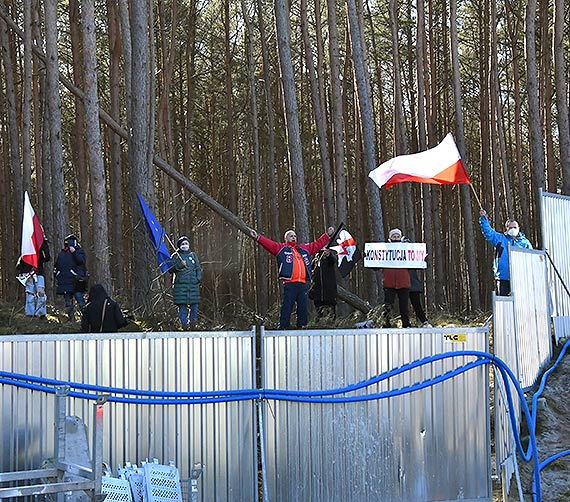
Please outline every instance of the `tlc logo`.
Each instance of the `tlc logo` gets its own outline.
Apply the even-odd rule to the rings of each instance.
[[[460,334],[444,334],[444,338],[446,341],[453,342],[466,342],[466,335],[467,334],[464,333]]]

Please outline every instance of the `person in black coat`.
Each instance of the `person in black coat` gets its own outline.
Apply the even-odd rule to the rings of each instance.
[[[85,305],[84,293],[86,292],[87,284],[86,257],[84,250],[80,246],[75,235],[68,235],[64,241],[64,247],[59,253],[55,263],[54,272],[57,284],[56,293],[63,296],[65,301],[65,306],[70,321],[74,319],[74,307],[73,300],[75,299],[79,305],[80,309]]]
[[[128,322],[123,315],[119,306],[114,300],[110,298],[105,289],[101,284],[95,284],[90,288],[88,302],[83,309],[82,321],[81,322],[82,332],[89,333],[94,333],[98,332],[111,333],[117,332],[120,328],[126,326]]]
[[[324,248],[315,255],[313,262],[313,276],[312,285],[309,292],[309,297],[313,300],[317,313],[317,321],[323,318],[327,317],[333,320],[336,318],[337,278],[336,279],[337,262],[336,253],[328,248]]]

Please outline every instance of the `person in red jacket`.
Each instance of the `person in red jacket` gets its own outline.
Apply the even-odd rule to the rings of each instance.
[[[334,227],[329,227],[327,232],[314,241],[306,244],[298,244],[295,230],[287,230],[284,235],[284,242],[280,243],[272,240],[250,229],[250,236],[277,258],[279,278],[283,283],[283,296],[280,315],[279,329],[289,329],[291,316],[295,303],[297,307],[297,328],[304,328],[308,322],[308,298],[307,294],[312,275],[311,262],[311,257],[326,245],[334,231]]]
[[[391,328],[390,316],[393,305],[395,301],[395,297],[398,296],[399,304],[399,310],[403,328],[410,327],[410,322],[408,308],[410,285],[410,276],[408,269],[402,268],[384,268],[383,284],[384,292],[383,321],[383,328]],[[390,230],[388,242],[401,242],[402,238],[402,233],[400,229],[395,228]]]

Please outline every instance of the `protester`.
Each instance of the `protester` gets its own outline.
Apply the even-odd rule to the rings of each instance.
[[[391,324],[390,320],[391,312],[396,296],[398,296],[399,304],[399,310],[403,328],[410,327],[410,323],[408,311],[408,306],[410,286],[410,275],[408,269],[402,268],[385,268],[383,276],[384,297],[383,316],[383,328],[390,328]],[[389,231],[389,242],[401,242],[402,238],[402,233],[400,229],[394,228]]]
[[[279,329],[289,329],[291,316],[295,303],[297,307],[297,315],[296,324],[299,329],[306,326],[308,322],[308,301],[307,297],[308,287],[312,277],[311,256],[326,245],[334,233],[334,228],[329,226],[327,233],[323,234],[316,240],[306,244],[298,244],[295,230],[287,230],[284,235],[284,242],[280,243],[272,240],[250,229],[250,235],[263,247],[277,258],[279,278],[283,283],[283,297],[280,314]]]
[[[174,274],[173,283],[173,294],[174,302],[178,307],[178,314],[182,329],[195,325],[197,321],[199,302],[200,304],[200,283],[202,279],[202,271],[198,257],[194,252],[190,251],[189,238],[186,236],[181,236],[177,241],[177,250],[172,256],[173,267],[169,270]]]
[[[424,292],[423,281],[421,280],[417,269],[409,269],[410,281],[409,301],[412,305],[417,319],[423,327],[430,328],[432,327],[428,320],[423,307],[421,297]],[[406,237],[402,237],[402,242],[412,242]]]
[[[47,313],[47,297],[45,287],[44,263],[48,262],[51,258],[48,241],[45,237],[38,253],[38,263],[36,268],[20,258],[17,263],[16,268],[25,286],[25,292],[26,296],[25,305],[25,312],[26,316],[33,316],[45,318]]]
[[[323,318],[328,318],[333,320],[337,317],[335,312],[337,292],[337,279],[336,275],[338,266],[337,263],[336,253],[330,249],[325,247],[315,254],[312,264],[313,271],[312,276],[312,283],[309,292],[309,298],[312,299],[316,308],[317,317],[317,321]]]
[[[114,300],[110,298],[105,289],[101,284],[94,284],[90,289],[88,298],[88,302],[83,309],[82,321],[81,322],[82,332],[89,333],[103,332],[104,333],[113,333],[117,331],[128,324],[128,320],[124,316],[119,306]]]
[[[80,309],[84,307],[85,301],[84,295],[87,289],[88,281],[88,275],[86,269],[86,256],[84,251],[79,244],[77,238],[73,235],[68,235],[64,240],[64,247],[59,253],[55,263],[54,274],[56,279],[57,285],[56,291],[58,295],[63,295],[65,302],[65,306],[69,321],[74,321],[74,305],[73,300],[75,299],[79,305]]]
[[[497,284],[497,291],[500,296],[505,296],[509,295],[511,291],[508,255],[508,246],[516,247],[526,249],[533,249],[531,243],[521,231],[517,221],[509,219],[505,224],[505,229],[504,233],[498,232],[492,228],[489,222],[487,212],[481,207],[479,220],[483,235],[495,248],[495,257],[493,265],[494,273]]]

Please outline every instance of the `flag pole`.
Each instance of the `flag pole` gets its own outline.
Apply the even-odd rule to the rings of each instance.
[[[479,198],[474,188],[472,183],[469,183],[469,187],[470,186],[473,193],[474,194],[478,204],[481,209],[483,209],[483,207]]]

